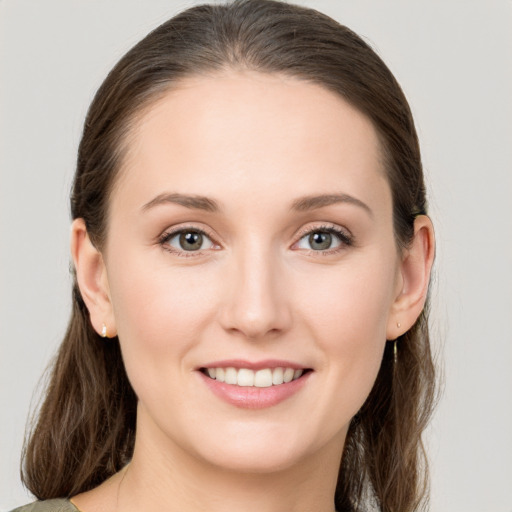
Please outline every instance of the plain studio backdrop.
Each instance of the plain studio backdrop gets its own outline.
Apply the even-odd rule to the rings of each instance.
[[[510,0],[464,1],[298,0],[328,14],[359,33],[377,50],[399,80],[410,102],[420,136],[438,248],[433,287],[433,336],[436,351],[444,363],[444,394],[428,434],[432,481],[432,512],[512,512],[512,4]],[[0,0],[0,415],[0,511],[31,501],[19,480],[19,459],[26,420],[31,405],[37,398],[36,386],[64,334],[70,305],[68,197],[83,120],[93,94],[114,63],[147,32],[182,9],[199,2],[168,0],[44,0]]]

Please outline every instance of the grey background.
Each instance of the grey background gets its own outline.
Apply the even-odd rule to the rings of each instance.
[[[445,392],[428,435],[432,477],[432,512],[512,512],[512,171],[512,24],[511,0],[448,1],[314,0],[299,2],[323,10],[365,37],[379,52],[400,81],[410,101],[420,134],[438,243],[433,299],[433,328],[436,350],[444,362]],[[109,69],[125,51],[151,29],[181,9],[198,1],[0,0],[0,484],[0,511],[30,500],[19,482],[18,467],[25,423],[38,381],[63,335],[69,311],[68,195],[83,118],[92,96]]]

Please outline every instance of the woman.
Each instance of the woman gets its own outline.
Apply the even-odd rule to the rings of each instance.
[[[46,397],[24,452],[24,482],[40,501],[20,510],[124,510],[210,510],[307,511],[416,510],[426,497],[426,473],[421,437],[432,408],[434,378],[425,308],[434,249],[433,227],[427,215],[419,146],[410,110],[397,82],[377,55],[353,32],[316,11],[267,0],[241,0],[225,6],[199,6],[186,11],[157,28],[123,57],[101,86],[89,110],[80,147],[71,204],[73,218],[71,247],[75,270],[72,317],[56,362]]]

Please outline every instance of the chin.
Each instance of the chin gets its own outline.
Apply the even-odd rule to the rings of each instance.
[[[267,433],[263,432],[248,434],[239,433],[232,436],[226,436],[220,443],[218,439],[207,445],[203,444],[201,449],[200,443],[196,444],[201,458],[209,463],[226,471],[257,474],[273,473],[286,470],[305,462],[322,449],[321,444],[317,441],[322,436],[311,436],[311,440],[302,437],[299,431],[296,436],[287,431]]]
[[[216,457],[209,461],[213,465],[225,471],[231,471],[243,474],[267,474],[274,473],[286,470],[298,464],[302,458],[299,453],[278,453],[265,450],[266,451],[246,449],[248,450],[239,450],[235,452],[231,450],[224,451],[220,457]]]

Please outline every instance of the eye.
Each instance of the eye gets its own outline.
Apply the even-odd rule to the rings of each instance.
[[[214,244],[210,238],[202,231],[193,229],[187,229],[178,231],[165,235],[161,243],[171,247],[173,249],[178,252],[192,252],[211,249],[214,248]]]
[[[313,251],[331,251],[341,247],[343,245],[351,245],[351,237],[342,231],[332,227],[327,228],[319,228],[309,232],[298,241],[295,248]]]

